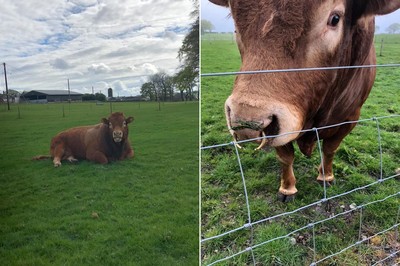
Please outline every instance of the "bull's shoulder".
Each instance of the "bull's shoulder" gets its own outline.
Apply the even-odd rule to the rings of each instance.
[[[88,127],[87,126],[85,137],[85,142],[87,145],[95,143],[97,144],[101,143],[104,138],[104,137],[107,132],[107,127],[105,124],[101,123]]]
[[[106,128],[106,127],[107,126],[102,123],[94,125],[90,126],[87,126],[86,129],[88,135],[90,136],[95,135],[99,135],[101,133],[105,132]]]

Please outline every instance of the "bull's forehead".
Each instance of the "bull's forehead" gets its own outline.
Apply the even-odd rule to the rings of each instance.
[[[313,26],[312,24],[322,21],[326,24],[331,12],[333,12],[341,5],[343,12],[346,0],[307,0],[303,1],[293,0],[235,0],[230,2],[231,13],[234,19],[237,30],[246,40],[253,39],[271,38],[288,39],[299,37],[303,32],[307,32]]]
[[[253,55],[257,58],[269,57],[267,59],[287,57],[300,60],[306,66],[315,64],[319,60],[320,54],[328,55],[334,53],[343,39],[344,24],[346,20],[346,6],[350,5],[351,1],[341,0],[307,0],[303,1],[293,0],[232,0],[230,3],[231,12],[234,19],[237,36],[237,42],[243,59]],[[329,27],[328,23],[335,14],[340,15],[340,22],[336,28]],[[260,63],[259,60],[255,60],[251,57],[252,64]],[[293,63],[299,66],[299,62]]]
[[[255,0],[236,0],[234,1],[230,1],[230,6],[232,15],[235,20],[237,28],[242,29],[246,29],[249,34],[263,31],[266,27],[266,23],[271,26],[280,27],[285,27],[289,26],[294,27],[303,27],[304,21],[307,20],[306,11],[308,16],[312,10],[308,8],[314,8],[322,2],[313,0],[314,1],[282,0],[263,0],[259,1]]]
[[[323,6],[328,7],[348,3],[350,6],[352,2],[349,0],[305,0],[301,1],[295,0],[230,0],[229,5],[233,16],[240,19],[244,23],[253,24],[262,22],[262,19],[269,19],[272,15],[284,18],[284,22],[293,23],[292,18],[300,17],[304,20],[311,18],[313,14],[318,13],[318,9]],[[257,19],[261,18],[261,20]]]
[[[110,123],[117,125],[120,124],[121,126],[126,119],[123,113],[119,112],[115,113],[114,113],[110,115],[108,119]]]

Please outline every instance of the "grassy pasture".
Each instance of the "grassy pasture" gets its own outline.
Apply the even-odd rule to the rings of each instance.
[[[279,185],[280,167],[273,150],[269,152],[257,152],[253,150],[257,145],[247,144],[245,149],[239,151],[247,187],[252,221],[257,221],[267,217],[294,210],[323,198],[323,189],[315,180],[320,159],[317,150],[309,160],[296,149],[294,169],[299,192],[294,202],[283,204],[277,200],[276,195]],[[232,146],[228,146],[201,151],[201,238],[208,238],[242,226],[248,222],[242,182],[235,152]],[[397,223],[400,203],[399,196],[363,208],[362,217],[359,210],[320,224],[315,229],[316,261],[339,251],[363,238],[369,237]],[[339,194],[376,181],[380,174],[378,139],[376,122],[372,121],[359,124],[342,142],[334,161],[336,184],[327,190],[328,197]],[[296,229],[350,209],[351,204],[359,205],[386,197],[400,191],[400,179],[396,178],[381,184],[275,220],[255,226],[253,244],[255,245],[276,237],[285,235]],[[225,99],[230,95],[235,76],[225,76],[223,77],[202,77],[201,130],[201,146],[207,146],[228,143],[232,140],[227,129],[223,108]],[[274,241],[254,249],[256,265],[310,265],[313,261],[313,230],[309,228],[298,232],[290,237]],[[369,118],[396,114],[400,114],[400,68],[379,68],[377,72],[377,77],[373,90],[363,108],[361,118]],[[370,265],[384,258],[389,254],[400,250],[400,241],[397,234],[392,230],[361,245],[349,249],[340,255],[327,260],[318,265]],[[213,36],[202,40],[202,58],[201,67],[202,73],[237,71],[240,66],[240,57],[235,43],[225,37]],[[391,177],[400,166],[400,118],[379,120],[382,141],[383,177]],[[250,230],[241,230],[226,236],[203,243],[201,261],[205,265],[244,250],[250,245]],[[392,36],[383,35],[375,37],[378,55],[380,40],[384,38],[383,56],[377,58],[378,64],[393,63],[400,63],[400,35]],[[252,265],[250,251],[216,265]],[[400,263],[399,255],[381,265],[390,265]],[[362,220],[362,227],[360,232],[360,216]]]
[[[32,156],[49,153],[50,139],[60,131],[74,126],[98,124],[101,117],[108,117],[110,110],[109,104],[99,105],[92,103],[74,103],[70,104],[20,105],[20,120],[17,105],[11,106],[12,110],[7,112],[4,105],[0,106],[0,211],[0,265],[195,265],[198,260],[198,103],[164,103],[159,111],[156,103],[113,103],[113,111],[122,111],[128,116],[134,116],[135,120],[130,126],[129,138],[135,152],[134,159],[112,163],[104,166],[85,161],[74,164],[64,162],[60,168],[53,168],[51,160],[31,161]]]

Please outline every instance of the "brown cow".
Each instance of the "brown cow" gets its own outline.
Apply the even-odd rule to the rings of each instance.
[[[340,66],[373,65],[376,61],[373,39],[375,26],[375,15],[387,14],[400,8],[400,0],[303,0],[211,0],[214,4],[230,7],[236,30],[237,42],[242,61],[241,71],[275,69]],[[229,130],[236,140],[242,140],[275,135],[334,124],[346,121],[358,120],[361,107],[367,98],[375,78],[375,68],[326,71],[241,75],[237,75],[232,93],[225,103],[225,112]],[[293,170],[294,150],[292,141],[297,141],[302,154],[310,156],[316,144],[316,132],[287,134],[262,141],[259,150],[267,145],[275,147],[282,169],[281,183],[278,194],[281,201],[290,201],[297,192]],[[353,128],[355,123],[319,131],[319,137],[323,140],[323,165],[319,169],[318,182],[332,182],[334,178],[332,167],[333,158],[336,150],[343,139]],[[323,166],[325,176],[321,174]]]
[[[72,128],[58,134],[52,139],[51,144],[50,152],[55,167],[61,166],[61,160],[67,160],[74,163],[78,159],[86,159],[101,164],[105,164],[111,161],[120,160],[133,157],[134,153],[128,139],[128,123],[134,121],[132,117],[125,118],[123,113],[119,112],[114,112],[107,119],[103,117],[102,123],[92,126],[85,126]],[[39,156],[33,159],[41,159],[47,156]]]

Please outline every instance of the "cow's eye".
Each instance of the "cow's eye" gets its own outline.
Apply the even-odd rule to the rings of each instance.
[[[328,25],[332,27],[336,27],[339,24],[341,17],[339,14],[335,13],[333,13],[330,17],[328,21]]]

